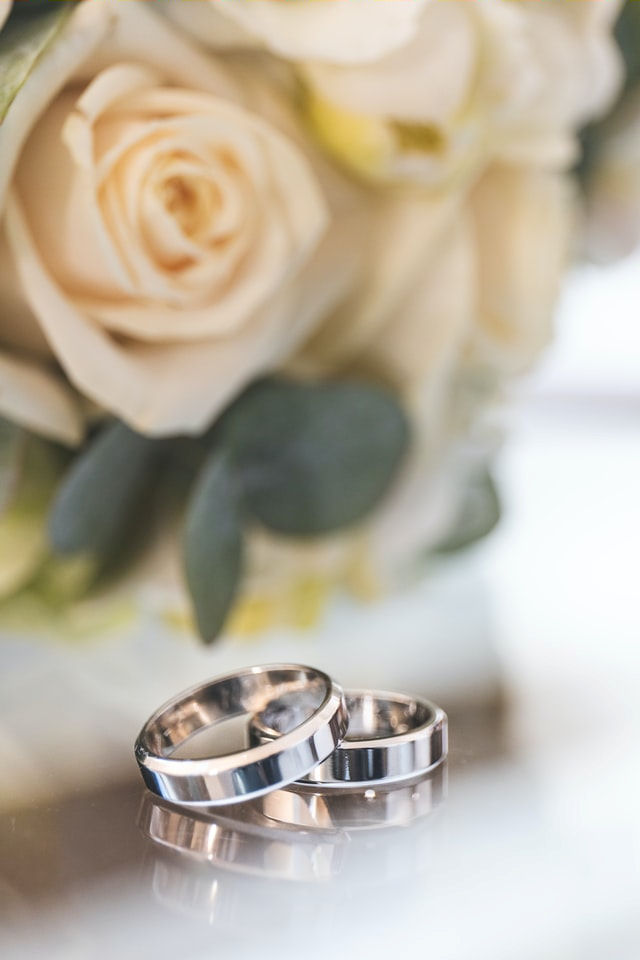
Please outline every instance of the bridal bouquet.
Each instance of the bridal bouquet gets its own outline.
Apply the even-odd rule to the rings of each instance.
[[[462,546],[492,529],[499,509],[488,466],[496,440],[489,414],[513,378],[529,366],[549,338],[554,301],[570,255],[575,221],[580,131],[611,105],[624,71],[612,30],[621,5],[613,0],[151,0],[0,0],[0,605],[23,610],[25,598],[53,615],[114,581],[132,585],[160,554],[187,587],[200,635],[208,642],[224,629],[261,628],[279,618],[311,622],[326,590],[341,586],[366,594],[378,589],[416,558]]]

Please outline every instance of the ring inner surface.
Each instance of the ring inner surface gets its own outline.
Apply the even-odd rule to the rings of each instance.
[[[145,732],[146,743],[151,752],[160,756],[178,756],[191,759],[228,755],[249,746],[248,724],[251,717],[269,709],[272,702],[289,698],[295,700],[298,705],[295,722],[285,730],[275,730],[277,736],[288,732],[307,720],[322,706],[329,692],[324,676],[312,670],[276,670],[244,673],[210,683],[169,706],[150,723]]]
[[[349,726],[345,741],[372,740],[404,735],[432,721],[434,717],[432,710],[423,703],[408,699],[381,697],[375,694],[347,694],[346,699],[349,716]],[[273,701],[263,710],[257,713],[253,722],[254,736],[269,738],[285,734],[299,725],[308,709],[307,695],[305,691],[288,693]]]
[[[420,701],[385,698],[370,694],[347,695],[346,698],[350,721],[345,741],[373,740],[405,735],[429,723],[433,718],[433,711]]]

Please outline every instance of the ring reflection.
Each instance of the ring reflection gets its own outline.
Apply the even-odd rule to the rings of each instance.
[[[360,869],[369,858],[389,872],[401,874],[426,861],[423,832],[410,829],[438,808],[446,794],[446,765],[412,785],[385,791],[368,791],[364,794],[324,794],[310,787],[281,789],[254,801],[227,807],[223,813],[212,813],[210,809],[178,808],[145,793],[139,816],[139,828],[159,849],[183,856],[156,857],[153,882],[155,894],[165,900],[185,898],[211,904],[211,883],[217,889],[224,878],[219,871],[247,874],[268,879],[303,882],[328,880],[341,874],[359,872],[367,877],[369,871]]]

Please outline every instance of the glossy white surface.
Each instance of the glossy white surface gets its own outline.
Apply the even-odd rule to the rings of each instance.
[[[452,713],[448,798],[438,809],[406,826],[368,831],[340,831],[302,844],[280,836],[271,846],[236,837],[242,870],[159,852],[136,828],[140,792],[128,758],[120,760],[126,730],[145,703],[122,709],[102,695],[103,716],[113,718],[113,727],[96,725],[110,759],[109,780],[122,776],[124,786],[94,789],[78,775],[76,794],[46,801],[50,781],[37,785],[31,766],[22,784],[32,783],[32,809],[5,799],[0,875],[0,915],[6,921],[0,938],[3,960],[110,958],[288,958],[421,956],[442,960],[634,960],[640,955],[640,624],[638,580],[640,546],[640,377],[631,377],[634,357],[639,371],[637,262],[610,273],[589,272],[576,280],[567,298],[564,334],[523,404],[500,466],[507,511],[500,531],[464,559],[440,572],[436,581],[380,615],[367,614],[368,648],[359,637],[330,646],[319,666],[339,671],[342,682],[406,688],[458,706]],[[28,764],[11,709],[32,720],[24,739],[38,727],[38,704],[12,645],[0,650],[2,675],[12,666],[16,678],[0,706],[0,720],[13,737],[15,769]],[[273,639],[264,658],[290,657],[292,640]],[[59,701],[60,728],[73,726],[74,704]],[[73,783],[73,757],[59,743],[59,763]],[[591,304],[585,339],[581,340],[579,310]],[[489,703],[500,685],[507,699],[503,709]],[[94,669],[86,669],[100,704],[101,688]],[[392,637],[393,616],[402,610],[407,617]],[[596,360],[602,338],[605,370]]]

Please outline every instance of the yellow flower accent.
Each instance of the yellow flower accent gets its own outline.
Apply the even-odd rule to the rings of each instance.
[[[277,597],[270,597],[263,595],[249,595],[240,598],[234,607],[223,632],[239,637],[252,637],[277,624],[279,619],[277,615],[278,607]]]
[[[266,630],[281,627],[297,630],[311,630],[318,626],[335,591],[341,589],[348,591],[353,597],[365,603],[372,602],[379,598],[382,589],[372,570],[366,542],[358,538],[350,543],[343,560],[330,570],[309,570],[301,575],[283,576],[275,582],[268,583],[262,582],[239,597],[232,611],[224,632],[241,639],[253,638]]]
[[[326,607],[332,589],[332,585],[328,578],[316,577],[305,577],[292,585],[288,599],[288,619],[292,626],[298,629],[311,629],[318,624]]]
[[[397,146],[392,127],[385,120],[356,113],[336,105],[307,89],[303,96],[303,110],[315,136],[338,160],[366,177],[378,179],[388,175]]]
[[[434,123],[409,123],[382,116],[377,117],[349,110],[321,96],[310,88],[306,88],[302,96],[302,111],[313,134],[322,145],[339,162],[364,178],[377,182],[402,183],[408,180],[418,184],[444,186],[447,177],[465,175],[477,158],[474,150],[458,152],[457,142],[449,137],[446,131]],[[477,118],[469,109],[456,118],[463,134],[457,134],[465,144],[480,143],[484,124],[489,121],[483,116]]]

